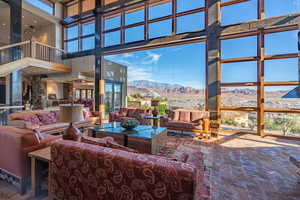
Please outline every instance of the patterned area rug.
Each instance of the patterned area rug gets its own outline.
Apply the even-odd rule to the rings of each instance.
[[[202,188],[198,188],[200,192],[201,193],[198,192],[197,200],[210,200],[211,198],[211,185],[212,161],[211,156],[209,156],[211,152],[211,148],[208,148],[212,145],[211,143],[207,141],[190,138],[184,138],[176,136],[169,136],[168,140],[165,146],[160,149],[160,155],[166,156],[169,157],[174,157],[175,154],[179,152],[182,153],[186,153],[188,156],[191,152],[195,151],[199,151],[203,154],[199,155],[199,157],[203,157],[203,163],[202,167],[199,167],[198,171],[201,175],[200,176],[202,180],[199,181],[203,184]]]

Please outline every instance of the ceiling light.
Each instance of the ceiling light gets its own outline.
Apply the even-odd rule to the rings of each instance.
[[[21,17],[24,18],[24,15]]]
[[[32,22],[36,23],[39,21],[35,20]]]
[[[2,23],[2,26],[6,26],[6,23]]]

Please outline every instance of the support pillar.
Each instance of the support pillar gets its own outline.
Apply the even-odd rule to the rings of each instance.
[[[103,65],[101,53],[102,41],[102,33],[101,35],[102,30],[102,26],[103,26],[101,9],[102,1],[96,1],[96,6],[95,27],[95,35],[96,33],[95,40],[95,82],[94,80],[95,88],[95,110],[99,112],[100,120],[103,119],[105,113],[104,96],[104,84],[105,84],[103,76]]]
[[[8,2],[10,6],[10,14],[11,12],[10,19],[10,43],[12,44],[16,43],[21,42],[22,36],[22,5],[22,1],[20,0],[10,0]],[[10,74],[10,105],[22,105],[22,74],[20,70],[19,70]],[[11,49],[11,61],[20,59],[21,55],[21,49],[18,47],[16,47]]]
[[[221,94],[220,85],[221,77],[220,54],[220,29],[221,31],[220,22],[220,0],[211,0],[207,2],[206,8],[207,6],[207,15],[206,19],[207,33],[206,52],[207,60],[206,58],[207,88],[207,109],[210,113],[211,127],[212,135],[217,136],[219,131],[221,120],[220,106]]]

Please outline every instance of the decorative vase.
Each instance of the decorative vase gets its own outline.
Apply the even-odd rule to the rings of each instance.
[[[140,124],[138,120],[133,120],[134,119],[130,120],[125,120],[122,122],[121,123],[121,127],[122,127],[127,130],[132,130],[138,126]]]

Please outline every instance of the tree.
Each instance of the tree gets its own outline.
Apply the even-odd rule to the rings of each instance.
[[[286,114],[282,115],[280,117],[276,117],[274,120],[275,123],[279,125],[284,136],[288,135],[293,129],[293,127],[294,127],[296,123],[293,117],[289,116]]]

